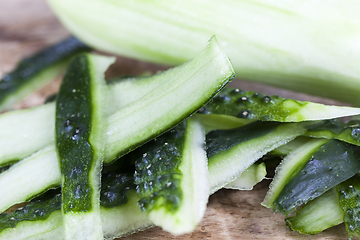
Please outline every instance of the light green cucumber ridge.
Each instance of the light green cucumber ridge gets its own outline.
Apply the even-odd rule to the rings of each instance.
[[[259,164],[254,164],[252,165],[240,174],[238,178],[224,186],[224,188],[230,189],[245,190],[252,190],[255,185],[265,179],[267,172],[266,170],[266,166],[264,162],[263,162]]]

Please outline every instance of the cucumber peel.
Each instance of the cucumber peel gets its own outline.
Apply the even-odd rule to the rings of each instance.
[[[360,178],[358,174],[353,177],[343,182],[336,186],[336,190],[339,195],[339,204],[343,212],[343,218],[350,240],[354,236],[360,237],[360,222],[359,218],[360,214],[359,207],[360,198],[359,200],[360,188]]]
[[[200,121],[193,116],[158,138],[157,138],[136,150],[139,156],[136,161],[136,166],[135,181],[137,185],[137,191],[141,198],[138,205],[148,214],[150,220],[156,225],[173,234],[177,235],[192,232],[201,220],[205,212],[208,197],[209,193],[208,180],[207,159],[204,147],[205,139],[205,133]]]
[[[270,188],[265,197],[262,203],[263,206],[273,209],[275,205],[273,205],[275,200],[279,195],[281,191],[290,180],[299,173],[301,169],[305,166],[308,161],[313,153],[317,151],[320,146],[328,141],[324,139],[311,139],[306,141],[284,158],[280,164],[275,171],[275,176],[273,180],[270,185]]]
[[[61,175],[62,203],[62,212],[64,221],[65,239],[103,239],[100,215],[100,176],[104,155],[105,142],[103,140],[103,113],[107,103],[104,102],[105,86],[104,73],[109,66],[114,62],[114,58],[86,54],[82,54],[73,58],[66,71],[56,100],[56,119],[55,123],[56,135],[55,133],[56,147]]]
[[[255,92],[248,92],[235,88],[226,88],[218,95],[213,99],[211,104],[205,105],[200,111],[200,113],[211,114],[218,114],[232,116],[240,118],[265,121],[294,122],[318,120],[335,118],[347,116],[352,116],[360,114],[360,109],[358,108],[333,106],[310,102],[300,101],[291,99],[287,99],[277,96],[270,96]]]
[[[11,105],[17,102],[32,92],[43,86],[50,81],[64,70],[70,58],[75,55],[81,52],[89,51],[91,49],[74,37],[70,37],[33,55],[22,60],[13,71],[3,76],[0,82],[0,112],[11,108]]]
[[[270,205],[273,210],[287,215],[292,212],[298,207],[307,202],[318,197],[335,186],[355,175],[360,169],[360,162],[359,160],[360,148],[357,146],[335,140],[326,140],[328,141],[318,147],[318,150],[316,151],[307,159],[306,164],[303,168],[297,169],[298,173],[290,179],[282,189],[277,189],[280,193],[274,200],[265,205]]]

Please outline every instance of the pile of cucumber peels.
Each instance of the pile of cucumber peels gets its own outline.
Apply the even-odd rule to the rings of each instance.
[[[8,112],[0,114],[0,121],[4,127],[0,129],[0,195],[0,239],[111,239],[127,235],[154,226],[159,226],[173,234],[183,234],[193,231],[204,215],[209,195],[222,188],[248,189],[266,177],[266,155],[282,159],[276,170],[270,189],[263,202],[264,206],[287,215],[296,211],[296,215],[286,218],[286,224],[293,230],[308,234],[314,234],[345,221],[349,236],[359,236],[358,209],[360,159],[360,121],[354,120],[344,123],[336,119],[360,114],[359,108],[329,106],[308,102],[303,102],[225,87],[234,77],[232,65],[213,36],[206,48],[190,61],[179,66],[152,76],[119,78],[105,82],[104,73],[114,58],[88,53],[89,49],[81,44],[71,52],[71,62],[68,55],[63,60],[68,63],[61,87],[55,101],[34,108]],[[57,64],[40,68],[21,83],[21,88],[32,85],[42,73]],[[12,212],[3,213],[10,207],[23,202],[29,202]],[[9,98],[17,94],[17,90],[3,88]]]

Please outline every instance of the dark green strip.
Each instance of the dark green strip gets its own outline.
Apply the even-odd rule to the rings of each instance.
[[[216,130],[209,133],[206,137],[206,141],[207,155],[209,160],[213,155],[222,153],[222,152],[226,151],[234,146],[246,141],[253,139],[258,138],[267,134],[271,132],[277,128],[281,123],[275,122],[264,122],[258,121],[235,129],[225,130]]]
[[[278,96],[269,96],[254,92],[246,92],[239,89],[229,88],[225,88],[210,102],[201,109],[198,113],[209,114],[217,114],[233,116],[240,118],[259,120],[264,121],[284,121],[286,117],[298,111],[298,110],[307,103],[294,100],[282,98]],[[288,108],[283,105],[283,101],[292,101],[296,107]]]
[[[360,175],[355,175],[355,176],[340,184],[336,188],[339,194],[340,206],[343,210],[344,214],[344,220],[349,236],[349,240],[352,236],[356,236],[360,237]]]
[[[21,87],[22,87],[30,81],[37,75],[47,68],[55,64],[65,60],[78,53],[90,50],[90,48],[85,45],[75,38],[71,37],[55,45],[45,49],[38,53],[21,61],[13,71],[5,75],[0,81],[0,104],[5,101],[8,96],[15,92]]]
[[[309,161],[301,171],[293,178],[289,182],[282,190],[278,197],[274,202],[274,210],[283,213],[287,215],[293,211],[299,206],[319,196],[328,190],[334,187],[338,184],[350,178],[360,171],[360,147],[336,140],[330,140],[320,147],[318,151],[313,154]]]
[[[349,143],[360,146],[360,120],[353,120],[346,123],[343,122],[338,119],[329,120],[323,121],[323,124],[309,128],[305,135],[311,137],[318,138],[337,139]]]
[[[91,80],[88,57],[85,55],[79,55],[72,60],[63,79],[56,102],[56,140],[61,172],[63,176],[63,198],[66,199],[63,203],[64,213],[71,211],[89,211],[91,207],[93,191],[89,183],[90,172],[94,156],[94,152],[89,142],[91,118],[92,118],[91,85]]]
[[[181,163],[186,130],[186,122],[184,121],[178,125],[178,126],[157,138],[149,142],[135,151],[135,165],[136,169],[135,176],[135,183],[137,186],[137,191],[140,197],[139,205],[143,210],[148,212],[157,208],[158,205],[165,208],[171,212],[175,211],[179,208],[182,197],[182,192],[180,188],[180,185],[182,174],[178,168]]]

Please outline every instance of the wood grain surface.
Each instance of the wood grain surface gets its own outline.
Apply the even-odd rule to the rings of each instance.
[[[301,235],[296,232],[291,232],[285,225],[283,216],[261,206],[262,201],[268,188],[269,179],[256,186],[253,191],[221,190],[211,196],[208,205],[205,217],[193,233],[180,236],[173,236],[156,227],[127,237],[122,239],[232,239],[329,239],[347,239],[347,235],[343,224],[325,231],[315,236]],[[14,68],[17,62],[22,58],[42,48],[69,36],[69,32],[63,28],[46,4],[45,0],[1,0],[0,5],[0,77]],[[108,71],[107,75],[132,74],[138,74],[166,69],[167,67],[119,57],[116,64]],[[302,94],[297,94],[287,91],[283,91],[257,84],[248,83],[241,81],[237,81],[233,84],[237,85],[246,90],[262,91],[267,94],[279,94],[285,97],[291,97],[302,100],[309,100],[328,103],[335,103],[334,101],[315,98]],[[23,108],[42,104],[47,96],[57,91],[59,85],[60,77],[42,89],[28,97],[13,108]]]

